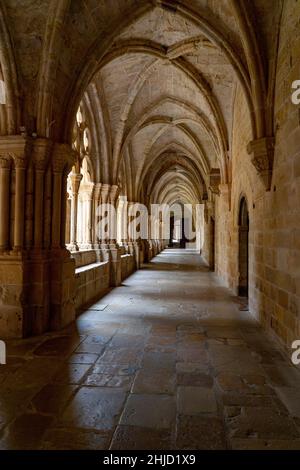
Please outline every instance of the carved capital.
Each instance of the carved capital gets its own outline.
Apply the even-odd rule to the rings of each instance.
[[[102,184],[101,189],[101,202],[102,204],[106,204],[108,201],[108,197],[110,190],[111,186],[108,184]]]
[[[33,143],[33,160],[35,168],[40,171],[44,171],[48,162],[52,146],[52,142],[48,139],[42,138],[37,138]]]
[[[71,185],[73,194],[78,194],[80,183],[82,179],[83,176],[80,172],[79,174],[75,173],[71,173],[70,176]]]
[[[116,185],[112,185],[110,188],[109,197],[109,201],[110,203],[115,205],[119,192],[119,187]]]
[[[266,188],[266,190],[270,190],[272,173],[273,162],[274,156],[274,137],[265,137],[263,138],[257,139],[250,142],[247,147],[248,154],[250,154],[252,163],[256,169],[258,174],[262,180]]]
[[[77,153],[72,149],[70,145],[62,143],[56,143],[54,146],[52,156],[52,166],[54,172],[62,172],[67,166],[70,170],[75,163],[76,159]]]
[[[0,154],[0,169],[9,169],[11,166],[11,162],[12,160],[10,156],[8,155]]]
[[[16,135],[14,136],[6,136],[0,137],[0,151],[1,167],[8,168],[13,160],[15,168],[24,169],[26,168],[26,164],[27,162],[31,144],[31,140],[20,135]]]
[[[21,156],[14,154],[16,155],[13,155],[14,166],[16,169],[20,169],[22,170],[26,169],[27,163],[25,156]]]
[[[96,183],[95,185],[94,194],[95,200],[98,200],[100,197],[102,184],[100,183]]]
[[[84,183],[83,187],[82,187],[80,192],[82,200],[85,201],[92,201],[93,197],[94,187],[94,183],[90,183]]]
[[[118,203],[120,208],[124,208],[126,206],[127,208],[127,196],[122,195],[122,197],[121,195],[118,199]]]

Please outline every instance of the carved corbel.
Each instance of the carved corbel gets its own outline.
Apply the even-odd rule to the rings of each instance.
[[[251,161],[256,169],[259,176],[264,184],[267,191],[269,191],[271,186],[272,173],[274,154],[274,137],[266,137],[257,139],[250,142],[247,147],[248,154],[251,155]]]
[[[210,178],[209,183],[209,189],[211,190],[213,194],[215,194],[219,195],[219,186],[221,182],[221,178],[220,171],[219,169],[211,169],[209,177]]]

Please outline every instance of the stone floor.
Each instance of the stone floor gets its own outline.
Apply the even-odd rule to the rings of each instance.
[[[0,449],[226,449],[300,449],[300,373],[281,353],[278,347],[268,339],[246,311],[239,310],[239,304],[229,291],[221,285],[215,275],[209,272],[198,255],[182,250],[165,250],[150,263],[126,280],[78,318],[76,324],[62,332],[49,334],[36,338],[8,343],[8,364],[0,367]]]

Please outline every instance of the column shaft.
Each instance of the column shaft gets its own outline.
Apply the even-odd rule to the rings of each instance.
[[[9,160],[2,160],[3,164],[0,168],[0,250],[5,250],[8,248],[9,234],[9,199],[10,195],[9,193],[10,173]]]
[[[44,196],[44,174],[42,170],[36,170],[35,175],[35,189],[34,212],[34,248],[41,248],[43,244],[43,208]]]
[[[24,232],[24,209],[25,187],[25,167],[17,166],[16,169],[15,197],[15,207],[14,214],[15,218],[14,231],[14,250],[20,250],[23,248]]]
[[[54,171],[53,178],[53,200],[52,223],[52,248],[60,248],[61,244],[60,236],[61,234],[61,205],[62,183],[62,174]]]

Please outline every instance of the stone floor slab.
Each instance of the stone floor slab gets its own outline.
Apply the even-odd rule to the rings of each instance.
[[[51,414],[55,415],[61,412],[61,411],[67,403],[70,398],[75,392],[77,389],[77,387],[73,385],[48,384],[40,390],[31,401],[31,405],[36,412],[40,413]]]
[[[83,450],[87,449],[94,450],[104,450],[108,448],[110,440],[110,435],[100,434],[95,432],[77,429],[70,429],[52,428],[47,431],[40,447],[41,450]]]
[[[179,250],[166,250],[124,281],[123,285],[110,291],[99,301],[99,305],[108,305],[104,310],[84,310],[72,325],[59,332],[48,333],[35,338],[7,341],[8,365],[0,367],[0,447],[27,449],[160,449],[223,449],[227,445],[235,449],[295,449],[299,448],[300,416],[298,401],[300,386],[300,372],[283,355],[278,344],[268,337],[247,311],[239,311],[239,303],[232,293],[219,283],[215,274],[211,273],[196,253]]]
[[[202,413],[215,413],[217,410],[217,405],[215,395],[213,390],[206,387],[186,386],[178,386],[177,396],[178,412],[183,415],[198,415]]]
[[[300,435],[294,422],[290,417],[281,414],[272,408],[261,408],[243,408],[241,414],[237,416],[227,420],[227,424],[230,431],[231,438],[249,438],[249,437],[261,439],[287,439],[289,440],[299,438]]]
[[[125,426],[121,425],[117,427],[109,450],[129,450],[127,449],[135,450],[166,450],[173,449],[172,436],[171,432],[167,430],[157,429],[152,429],[135,426]]]
[[[100,431],[105,431],[112,430],[121,411],[126,395],[124,391],[110,388],[90,387],[82,387],[76,394],[62,415],[61,422],[65,427],[92,429]]]
[[[225,432],[221,419],[215,417],[203,416],[179,416],[177,424],[176,447],[178,449],[186,450],[190,449],[199,450],[221,450],[226,449]]]
[[[137,426],[141,427],[159,429],[170,429],[175,421],[175,401],[173,397],[168,395],[135,394],[131,394],[128,399],[119,424],[124,425]]]
[[[41,441],[46,430],[50,425],[53,419],[52,417],[40,414],[30,413],[19,415],[8,427],[4,432],[0,433],[0,450],[27,450],[39,448]]]
[[[157,371],[150,371],[143,369],[138,372],[138,373],[134,382],[132,392],[137,394],[146,393],[153,394],[151,393],[166,394],[173,394],[175,390],[175,385],[176,383],[175,378],[175,374],[167,370]]]

